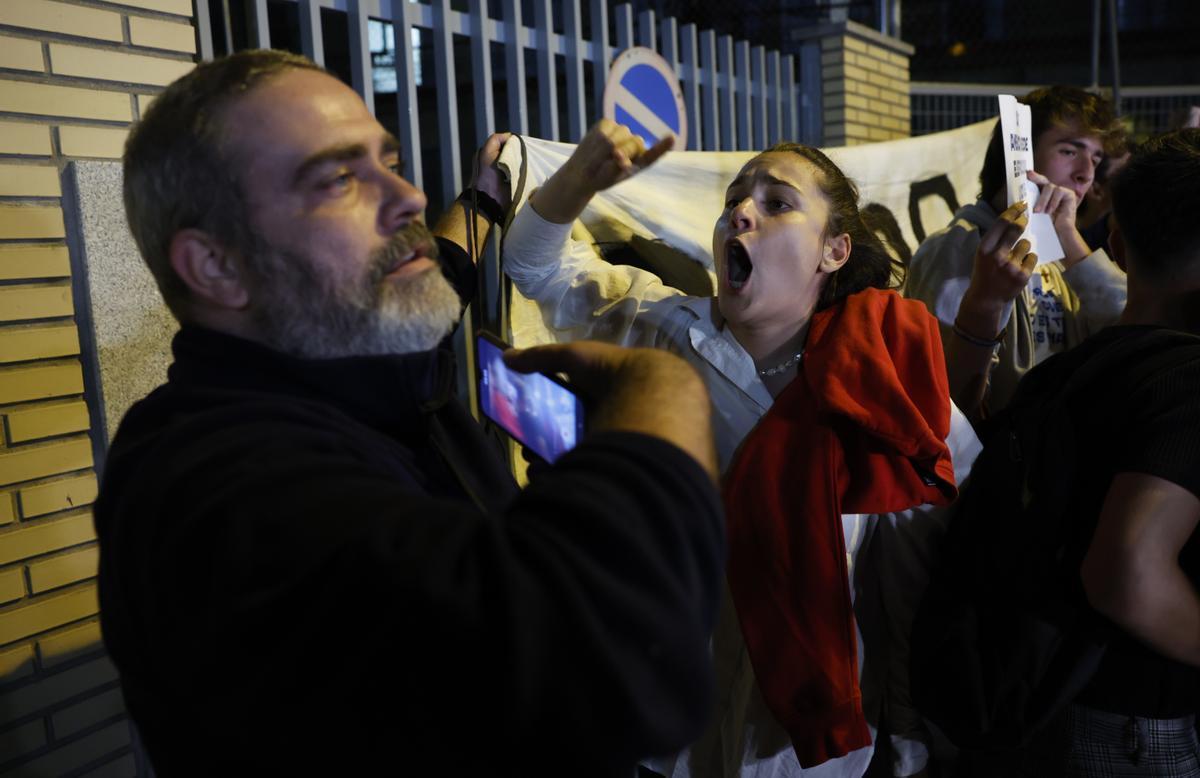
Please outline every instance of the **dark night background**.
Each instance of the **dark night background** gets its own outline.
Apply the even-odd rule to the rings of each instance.
[[[957,127],[995,115],[995,89],[971,96],[933,96],[919,88],[922,83],[1028,86],[1062,83],[1086,87],[1091,85],[1094,0],[900,0],[900,39],[916,47],[910,66],[913,135]],[[1136,135],[1141,137],[1173,127],[1192,104],[1200,104],[1200,0],[1115,0],[1121,87],[1158,87],[1151,96],[1122,93],[1122,110]],[[633,0],[634,19],[643,10],[654,10],[658,20],[668,17],[789,53],[799,51],[791,36],[797,30],[844,17],[878,30],[880,8],[877,0]],[[432,85],[419,78],[417,87],[426,188],[434,204],[450,198],[437,174],[441,150],[436,121],[436,96]],[[215,53],[248,47],[253,39],[248,0],[208,0],[213,16]],[[396,113],[394,54],[389,23],[377,38],[382,49],[372,48],[376,66],[376,113],[394,132]],[[468,40],[455,35],[462,159],[469,160],[474,150],[475,123]],[[348,24],[344,12],[321,10],[327,67],[349,82]],[[271,45],[300,52],[299,13],[293,0],[268,0]],[[1108,0],[1101,0],[1099,87],[1112,87]],[[505,81],[498,75],[494,83],[496,128],[513,128],[507,114]],[[432,35],[418,30],[415,42],[420,70],[432,73]],[[598,117],[592,68],[585,68],[586,113],[590,122]],[[528,93],[537,93],[535,51],[525,50]],[[562,59],[559,55],[559,121],[565,135],[566,103]],[[589,0],[568,0],[582,3],[583,36],[591,39]],[[537,135],[539,106],[532,96],[528,107],[530,131]],[[502,46],[493,44],[493,73],[504,73]],[[531,26],[535,17],[533,0],[521,0],[524,22]],[[562,32],[562,0],[552,2],[555,31]],[[608,0],[611,44],[615,45],[615,0]],[[488,0],[489,17],[503,18],[501,0]],[[468,0],[452,0],[452,9],[467,12]]]

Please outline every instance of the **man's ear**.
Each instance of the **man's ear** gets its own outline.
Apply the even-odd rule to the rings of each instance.
[[[239,310],[249,305],[250,295],[243,268],[235,255],[227,249],[209,233],[198,229],[188,228],[179,231],[173,237],[169,246],[169,258],[172,268],[198,301],[211,307]]]
[[[851,239],[848,233],[826,238],[823,247],[823,253],[819,269],[827,274],[835,272],[845,264],[849,258],[851,250]]]

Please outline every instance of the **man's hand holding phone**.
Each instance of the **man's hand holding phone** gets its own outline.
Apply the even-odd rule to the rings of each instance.
[[[710,403],[705,385],[699,375],[683,360],[664,351],[644,348],[625,348],[592,341],[578,341],[506,352],[503,359],[509,367],[522,373],[565,374],[585,405],[589,431],[620,430],[642,433],[661,438],[684,450],[701,464],[715,482],[717,477],[717,462],[711,427]]]
[[[483,414],[543,460],[551,463],[578,443],[584,432],[584,412],[582,404],[573,391],[559,379],[537,373],[523,373],[508,368],[503,357],[507,344],[487,332],[480,332],[477,344],[480,407]]]

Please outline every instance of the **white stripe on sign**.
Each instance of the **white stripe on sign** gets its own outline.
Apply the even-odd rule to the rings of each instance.
[[[617,83],[615,87],[615,103],[632,116],[635,120],[643,125],[655,138],[660,139],[668,135],[675,136],[676,132],[661,119],[622,84]]]

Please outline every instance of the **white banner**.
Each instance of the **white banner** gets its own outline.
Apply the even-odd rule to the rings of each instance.
[[[995,119],[949,131],[915,138],[823,150],[859,186],[861,203],[876,202],[890,208],[911,248],[915,248],[924,237],[947,226],[956,207],[975,201],[979,192],[978,178]],[[624,240],[632,233],[651,240],[663,240],[712,270],[711,238],[714,225],[723,208],[724,193],[730,181],[755,152],[682,152],[671,152],[640,174],[596,196],[581,219],[596,241]],[[516,137],[504,147],[499,164],[508,170],[515,195],[524,162],[526,179],[519,208],[528,195],[566,161],[575,145],[525,137],[525,156]],[[536,312],[513,302],[514,337],[524,332],[521,345],[544,340],[529,331],[538,324]]]

